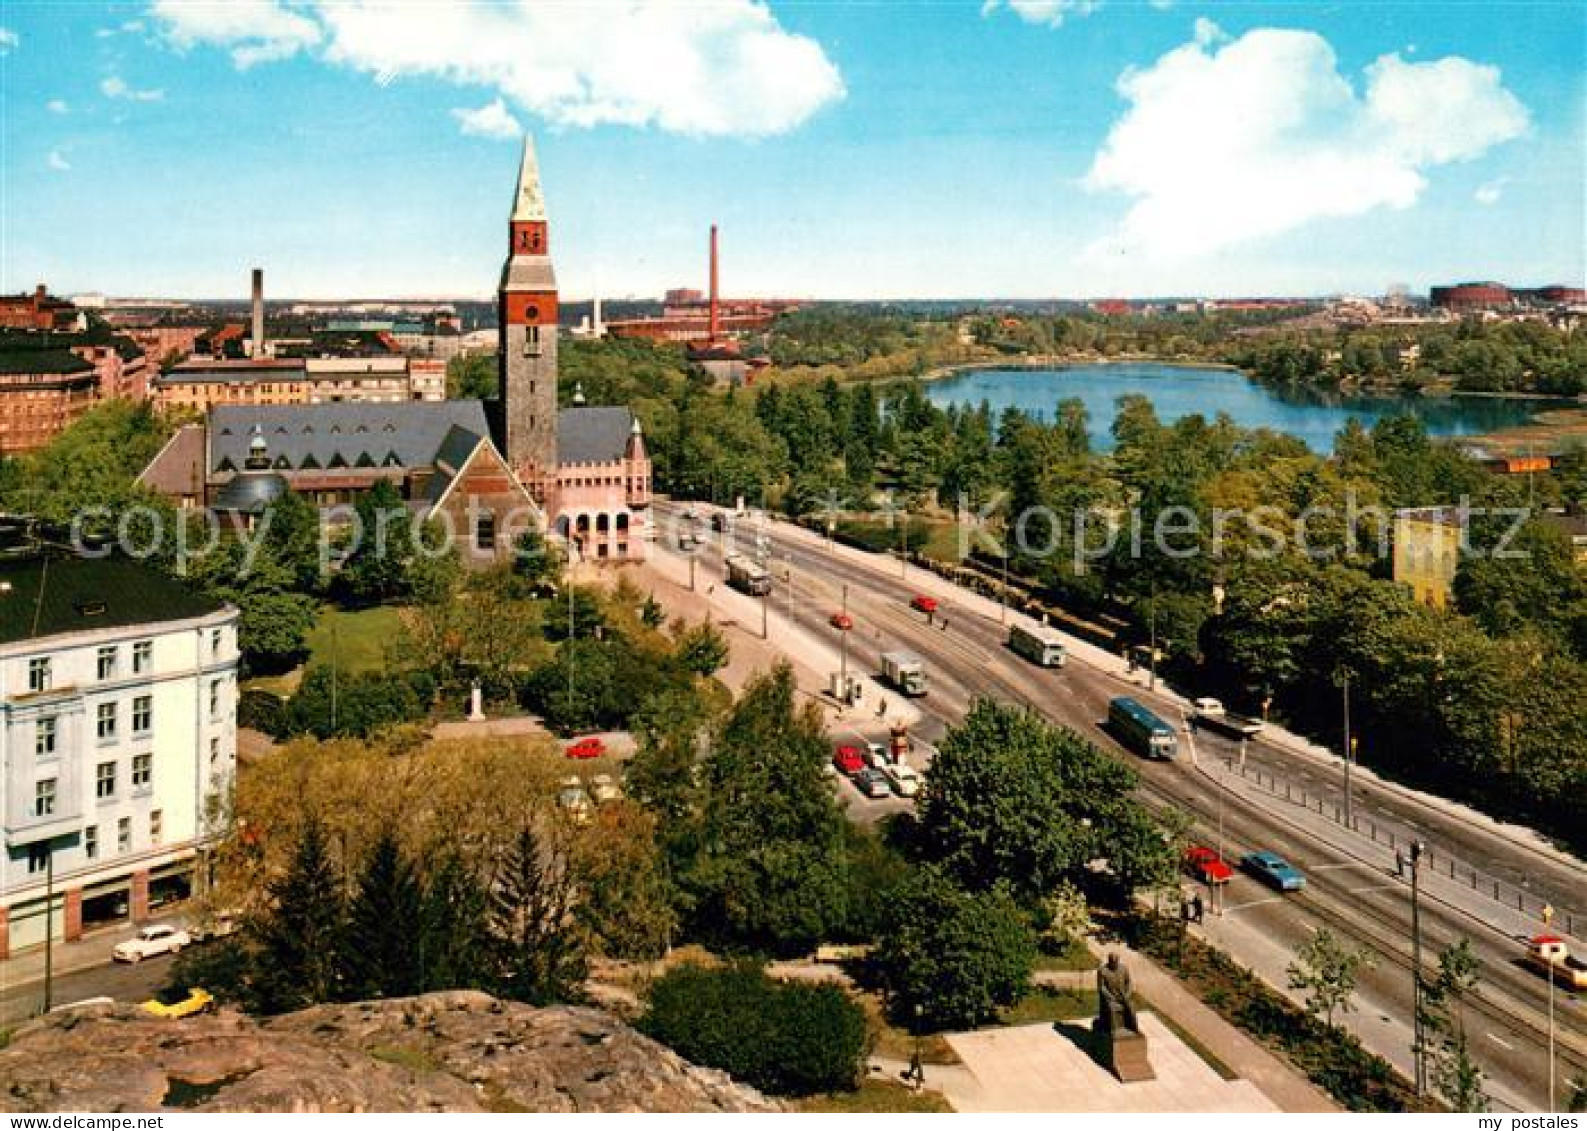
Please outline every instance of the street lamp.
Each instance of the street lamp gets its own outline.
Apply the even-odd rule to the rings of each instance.
[[[1555,1112],[1556,1094],[1555,1016],[1555,974],[1552,956],[1548,960],[1548,1050],[1549,1112]],[[1553,905],[1545,904],[1540,912],[1546,935],[1554,914]]]
[[[839,684],[841,701],[846,704],[849,700],[849,687],[847,671],[848,667],[848,642],[849,632],[847,628],[842,628],[840,632],[841,647],[840,652],[840,679]],[[848,600],[848,586],[845,582],[842,587],[842,610],[843,622],[846,626],[849,622],[847,612]]]
[[[1350,708],[1350,678],[1348,669],[1341,669],[1342,687],[1342,707],[1344,762],[1344,812],[1346,828],[1352,827],[1352,799],[1351,776],[1355,742],[1351,731]]]
[[[1415,1088],[1418,1096],[1425,1096],[1427,1087],[1424,1043],[1423,988],[1421,957],[1421,940],[1419,906],[1419,862],[1425,847],[1419,839],[1409,845],[1409,858],[1411,870],[1411,910],[1413,989],[1413,1054],[1415,1066]]]

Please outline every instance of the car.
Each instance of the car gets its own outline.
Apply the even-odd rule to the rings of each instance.
[[[841,745],[836,748],[833,758],[832,763],[840,773],[851,777],[866,768],[862,753],[858,748],[851,745]]]
[[[891,786],[882,772],[872,768],[864,768],[853,775],[852,780],[856,788],[864,795],[869,798],[875,799],[889,797],[892,792]]]
[[[1213,886],[1229,882],[1233,875],[1233,870],[1229,865],[1215,850],[1203,845],[1191,845],[1185,850],[1184,861],[1186,869],[1204,883]]]
[[[865,744],[865,757],[868,764],[875,768],[885,769],[890,761],[890,757],[886,746],[879,742],[867,740]]]
[[[1193,708],[1196,715],[1208,718],[1222,717],[1225,713],[1225,708],[1220,699],[1209,697],[1201,697],[1193,700]]]
[[[207,942],[233,934],[238,928],[241,918],[240,912],[230,910],[223,910],[203,916],[189,926],[188,930],[192,940],[195,944]]]
[[[915,610],[930,615],[936,613],[940,605],[936,598],[928,595],[916,594],[910,602],[910,607]]]
[[[207,991],[197,986],[186,989],[168,988],[157,993],[153,999],[140,1003],[140,1009],[156,1017],[175,1020],[210,1012],[217,1007],[213,996]]]
[[[575,759],[592,759],[601,757],[606,752],[604,742],[599,737],[591,736],[577,739],[567,747],[565,752],[567,757]]]
[[[921,786],[921,776],[911,767],[904,764],[886,766],[882,772],[888,780],[893,791],[900,797],[911,798],[917,795]]]
[[[133,938],[116,945],[112,951],[112,958],[118,962],[137,963],[145,959],[168,953],[174,955],[192,943],[191,935],[185,930],[169,925],[155,925],[144,928]]]
[[[60,1013],[83,1009],[107,1007],[113,1007],[116,1003],[115,998],[105,995],[100,995],[54,1006],[50,1009],[50,1013]]]
[[[828,620],[831,626],[841,631],[850,631],[853,627],[853,619],[848,613],[841,611],[837,611],[832,613]]]
[[[575,823],[582,824],[588,820],[592,806],[589,796],[580,780],[576,777],[569,777],[562,782],[557,795],[557,804],[568,812]]]
[[[678,545],[681,550],[691,550],[699,547],[700,541],[697,535],[692,531],[684,531],[679,536],[678,541]]]
[[[1305,879],[1302,873],[1277,853],[1266,851],[1247,853],[1240,861],[1242,869],[1268,885],[1285,892],[1302,890],[1305,886]]]
[[[597,774],[590,780],[589,793],[594,802],[598,805],[606,804],[618,800],[622,797],[622,791],[612,776],[608,774]]]

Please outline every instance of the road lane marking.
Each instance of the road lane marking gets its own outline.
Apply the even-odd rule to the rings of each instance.
[[[1281,903],[1286,901],[1280,895],[1253,900],[1224,908],[1226,913],[1232,913],[1263,905]]]
[[[1396,890],[1404,886],[1398,883],[1391,883],[1358,888],[1350,889],[1351,894],[1361,894],[1379,891]]]
[[[1356,861],[1344,861],[1332,863],[1311,865],[1309,870],[1317,872],[1350,868],[1362,868],[1371,871],[1377,871],[1373,866]]]
[[[1503,1048],[1510,1051],[1514,1051],[1514,1046],[1493,1033],[1490,1032],[1486,1034],[1487,1038]]]

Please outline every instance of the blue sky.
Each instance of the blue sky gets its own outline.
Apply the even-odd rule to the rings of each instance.
[[[721,223],[726,292],[855,298],[1368,292],[1466,278],[1581,283],[1584,273],[1584,41],[1579,3],[1194,4],[1179,0],[1012,0],[1008,3],[538,4],[444,5],[386,0],[168,0],[118,5],[7,0],[0,20],[0,287],[202,297],[243,294],[250,266],[263,265],[273,297],[487,295],[495,286],[522,127],[536,133],[564,294],[653,295],[672,285],[704,285],[707,226]]]

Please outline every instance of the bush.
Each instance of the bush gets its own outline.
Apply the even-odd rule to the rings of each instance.
[[[238,705],[238,726],[253,729],[274,737],[282,737],[286,732],[287,705],[285,699],[279,695],[261,688],[249,688],[240,693]]]
[[[367,737],[385,728],[422,719],[427,715],[435,694],[435,679],[427,672],[367,672],[342,675],[334,681],[330,667],[321,666],[310,669],[283,712],[281,730],[284,736],[307,734],[323,739],[335,737]]]
[[[837,986],[826,984],[778,983],[750,964],[717,969],[688,964],[672,969],[652,985],[648,1009],[638,1028],[694,1063],[719,1069],[770,1094],[796,1096],[853,1089],[860,1077],[868,1045],[864,1011]]]

